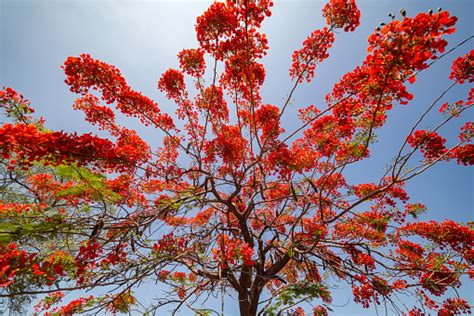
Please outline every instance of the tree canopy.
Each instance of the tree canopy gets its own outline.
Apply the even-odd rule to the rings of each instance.
[[[470,313],[469,302],[457,295],[462,281],[472,277],[474,236],[472,224],[420,219],[427,207],[410,199],[404,185],[436,164],[453,163],[470,166],[474,163],[473,124],[467,121],[455,140],[442,137],[442,128],[472,110],[474,90],[458,102],[443,102],[444,95],[457,85],[473,83],[474,50],[455,59],[449,77],[453,83],[444,91],[439,91],[409,131],[383,176],[369,183],[348,181],[344,170],[368,158],[377,129],[384,125],[392,107],[407,104],[414,98],[406,87],[444,55],[456,53],[454,49],[446,51],[448,35],[454,32],[457,19],[447,11],[425,12],[411,17],[403,10],[369,36],[366,59],[340,79],[327,94],[325,104],[300,108],[297,129],[287,131],[281,126],[298,86],[311,83],[319,66],[327,57],[340,32],[353,32],[359,26],[360,13],[354,0],[330,0],[322,10],[327,26],[311,33],[293,55],[289,75],[294,82],[283,104],[266,104],[259,92],[266,79],[262,61],[269,48],[266,36],[261,30],[262,21],[271,16],[272,0],[230,0],[212,3],[196,22],[197,48],[187,48],[178,53],[179,69],[169,69],[159,78],[157,87],[176,107],[175,117],[164,112],[156,102],[131,87],[117,68],[85,54],[68,58],[62,66],[70,91],[78,95],[73,108],[84,112],[87,121],[107,133],[109,137],[48,130],[44,119],[35,117],[29,101],[10,87],[0,91],[0,104],[4,120],[0,128],[0,297],[8,299],[10,311],[20,311],[37,295],[41,295],[34,312],[43,315],[70,315],[84,313],[137,313],[151,315],[186,309],[198,315],[224,314],[223,307],[205,305],[210,296],[235,296],[241,315],[305,315],[326,315],[339,308],[332,305],[331,285],[338,281],[352,287],[353,300],[364,307],[383,304],[390,313],[413,315]],[[162,135],[159,148],[152,147],[136,131],[118,123],[117,114],[133,118]],[[134,292],[148,283],[162,283],[152,299],[143,300]],[[439,124],[427,130],[423,126],[427,114],[439,110]],[[94,293],[64,303],[64,294],[92,289]],[[407,304],[398,298],[405,293],[415,298]]]

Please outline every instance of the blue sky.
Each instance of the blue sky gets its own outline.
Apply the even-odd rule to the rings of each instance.
[[[165,112],[174,113],[173,104],[166,100],[156,89],[157,80],[168,67],[177,67],[176,53],[183,49],[197,46],[194,30],[195,19],[212,1],[118,1],[0,0],[0,86],[10,86],[29,98],[39,114],[46,118],[47,126],[52,129],[82,132],[97,131],[84,121],[82,113],[73,111],[71,106],[75,98],[64,83],[64,75],[60,67],[68,56],[87,53],[119,68],[131,86],[157,101]],[[315,80],[310,84],[303,84],[297,90],[290,110],[284,120],[286,129],[292,130],[296,125],[295,115],[297,108],[311,104],[322,106],[324,97],[343,74],[362,62],[367,44],[367,37],[379,23],[389,21],[388,13],[397,14],[403,7],[410,15],[440,7],[459,17],[457,32],[448,38],[451,47],[474,33],[473,21],[474,2],[469,0],[446,1],[368,0],[358,2],[362,14],[360,27],[353,33],[339,33],[327,61],[317,67]],[[291,54],[313,30],[324,26],[321,10],[324,1],[277,1],[271,18],[263,24],[269,40],[270,50],[264,61],[267,73],[267,79],[262,91],[264,102],[281,106],[291,86],[288,70],[291,64]],[[347,177],[359,182],[376,181],[383,173],[383,168],[395,154],[418,115],[448,86],[449,66],[454,58],[469,51],[474,46],[471,41],[420,75],[416,83],[408,88],[416,96],[410,104],[395,106],[385,127],[378,131],[378,142],[372,148],[372,158],[347,169]],[[426,204],[429,211],[423,219],[441,219],[449,218],[464,222],[473,220],[473,169],[459,166],[454,163],[446,163],[436,166],[407,185],[412,200]],[[351,303],[346,290],[335,298],[335,303],[341,305],[350,302],[346,307],[336,311],[335,315],[360,315],[375,314],[374,310],[365,311]],[[466,117],[440,131],[448,139],[454,140]],[[156,135],[135,121],[126,120],[128,127],[137,129],[146,138],[156,142]],[[456,101],[467,96],[466,85],[450,92],[446,100]],[[441,119],[435,112],[423,126],[432,126]],[[466,285],[463,292],[474,297],[472,286]],[[472,110],[466,116],[473,120]],[[232,316],[235,311],[229,308],[228,314]],[[237,304],[229,299],[228,306]]]

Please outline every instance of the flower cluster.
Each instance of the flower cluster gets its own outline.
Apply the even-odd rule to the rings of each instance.
[[[114,314],[119,313],[130,313],[130,311],[131,305],[135,304],[136,300],[134,296],[132,294],[130,290],[114,295],[111,299],[111,302],[107,304],[106,308],[106,312],[107,311]]]
[[[228,9],[228,7],[223,2],[214,2],[202,15],[197,18],[196,29],[197,38],[202,48],[207,52],[214,55],[217,59],[223,59],[222,53],[225,52],[225,47],[227,43],[222,41],[223,37],[230,36],[237,26],[237,18],[234,12]]]
[[[243,160],[246,154],[247,140],[242,137],[239,127],[237,126],[226,125],[221,127],[223,128],[217,133],[219,133],[215,139],[207,143],[206,151],[208,155],[208,159],[212,161],[215,159],[215,155],[218,155],[226,165],[233,165],[231,164],[239,165]]]
[[[173,256],[185,250],[187,246],[187,239],[183,237],[176,237],[171,231],[171,233],[164,235],[158,242],[153,245],[153,251],[156,255],[161,256]]]
[[[376,294],[371,284],[367,279],[365,276],[360,276],[358,281],[362,284],[360,286],[354,285],[352,286],[352,290],[355,302],[361,304],[364,308],[368,308],[370,304],[376,296]]]
[[[323,9],[323,15],[327,20],[327,24],[335,28],[343,28],[345,32],[351,31],[350,32],[354,31],[356,27],[360,25],[360,12],[356,5],[355,0],[330,0]]]
[[[25,123],[32,123],[33,118],[30,114],[34,113],[34,109],[30,106],[30,102],[24,99],[24,97],[11,88],[7,87],[0,91],[0,108],[4,109],[7,117],[12,117],[15,121]]]
[[[252,259],[253,251],[252,247],[238,239],[231,239],[228,235],[222,234],[217,237],[218,248],[213,248],[214,259],[218,261],[221,268],[226,270],[231,265],[235,265],[237,260],[242,260],[242,263],[246,266],[253,266],[254,262]]]
[[[465,144],[454,149],[451,156],[454,158],[456,158],[458,163],[463,165],[470,166],[474,164],[474,144]]]
[[[91,89],[96,90],[100,92],[103,100],[108,104],[116,103],[116,107],[123,113],[130,116],[139,118],[142,123],[146,125],[153,125],[162,129],[167,130],[174,128],[174,123],[169,115],[160,113],[160,110],[157,104],[137,91],[133,90],[128,85],[118,69],[101,61],[92,58],[90,55],[83,54],[78,57],[69,57],[62,67],[67,77],[65,81],[70,87],[70,91],[84,95],[88,94]]]
[[[455,17],[451,17],[447,11],[434,14],[421,13],[412,18],[405,18],[401,21],[394,20],[369,37],[368,55],[363,64],[347,74],[334,86],[333,90],[326,98],[333,115],[317,116],[312,121],[311,128],[305,131],[305,137],[300,140],[312,144],[312,148],[324,156],[335,156],[338,161],[348,161],[357,160],[368,156],[367,148],[371,141],[370,137],[374,129],[383,125],[386,120],[386,111],[390,110],[396,101],[402,104],[406,104],[414,97],[406,90],[405,81],[413,77],[415,73],[428,67],[427,62],[445,49],[447,43],[442,36],[454,32]]]
[[[271,16],[270,7],[274,4],[269,0],[243,1],[233,1],[229,0],[225,3],[219,2],[213,3],[206,12],[197,19],[196,30],[198,40],[202,49],[216,58],[225,62],[225,68],[219,83],[230,91],[236,91],[241,98],[254,105],[260,100],[259,89],[265,77],[264,66],[256,60],[262,58],[268,48],[266,36],[257,30],[266,16]]]
[[[442,266],[434,270],[429,270],[424,273],[420,278],[420,282],[423,288],[427,290],[432,294],[436,296],[440,296],[447,292],[448,287],[453,287],[459,285],[459,276],[456,272],[451,270],[444,266]]]
[[[368,270],[372,270],[375,269],[375,261],[373,257],[369,254],[362,251],[354,246],[349,245],[346,250],[349,254],[350,255],[352,260],[356,265],[361,266],[365,266]]]
[[[452,249],[461,253],[470,249],[474,246],[474,231],[468,227],[457,223],[451,220],[447,220],[443,222],[428,221],[430,222],[419,222],[407,224],[403,229],[404,231],[418,235],[433,241],[443,247],[450,246]]]
[[[8,286],[14,282],[14,277],[16,272],[26,267],[30,260],[31,260],[31,256],[24,250],[20,250],[15,243],[11,243],[6,245],[0,245],[0,288]]]
[[[49,312],[45,313],[44,316],[67,315],[72,315],[82,313],[86,307],[91,307],[95,303],[95,299],[92,295],[88,297],[81,297],[77,299],[73,300],[66,305],[61,307],[57,307],[53,309]]]
[[[144,152],[138,153],[130,159],[129,152],[125,152],[115,145],[109,140],[100,138],[89,134],[79,135],[60,132],[48,132],[40,130],[37,126],[33,125],[17,124],[18,125],[4,124],[0,129],[0,153],[4,159],[15,158],[15,162],[21,162],[25,166],[31,166],[33,162],[42,160],[45,164],[56,165],[71,163],[76,163],[79,165],[84,165],[91,164],[95,167],[100,169],[107,168],[124,171],[132,169],[140,162],[132,159],[137,159],[142,160]],[[128,148],[135,148],[132,152],[136,152],[136,147],[130,146]],[[143,145],[137,148],[143,150]]]
[[[455,80],[459,83],[463,84],[466,80],[470,83],[474,81],[474,50],[471,50],[470,52],[463,56],[458,57],[452,64],[452,71],[449,78]]]
[[[86,94],[80,98],[76,99],[76,100],[73,106],[74,110],[82,110],[86,116],[86,120],[94,125],[98,124],[100,129],[106,130],[110,132],[116,136],[118,127],[115,124],[115,114],[113,110],[109,107],[100,105],[97,97],[90,94]]]
[[[166,92],[168,98],[171,99],[178,100],[185,96],[186,92],[183,74],[179,71],[175,69],[168,69],[161,77],[158,82],[158,89],[163,92]]]
[[[327,50],[331,47],[334,40],[334,36],[333,29],[338,28],[344,28],[344,31],[353,31],[359,24],[360,13],[356,5],[354,0],[331,0],[323,9],[323,16],[327,18],[327,24],[330,26],[329,30],[326,26],[323,30],[316,30],[310,34],[304,42],[303,47],[299,50],[294,51],[292,58],[293,62],[289,72],[291,78],[301,82],[305,79],[308,83],[313,79],[316,66],[329,56]]]
[[[376,276],[370,279],[364,275],[355,275],[354,278],[360,284],[359,286],[354,284],[352,287],[354,298],[354,302],[362,304],[363,308],[368,308],[371,302],[373,302],[376,304],[380,304],[380,296],[386,297],[390,295],[394,287],[388,283],[389,282],[380,277]]]
[[[96,266],[96,259],[104,252],[101,246],[92,239],[81,246],[75,258],[76,272],[76,278],[78,284],[83,284],[87,279],[87,273],[92,268]]]
[[[124,128],[121,133],[117,140],[115,152],[118,157],[123,157],[134,163],[139,165],[147,161],[151,157],[149,145],[141,138],[137,135],[136,131],[127,129]]]
[[[35,316],[39,314],[41,312],[50,309],[52,305],[56,304],[61,301],[64,296],[63,292],[57,291],[59,292],[54,292],[49,294],[37,304],[34,307],[35,312]]]
[[[469,304],[466,300],[463,299],[458,297],[453,297],[455,298],[449,298],[444,301],[441,307],[438,312],[438,315],[443,316],[456,315],[463,314],[468,313],[466,314],[471,314],[471,308]]]
[[[435,132],[431,132],[423,130],[416,130],[413,134],[409,136],[407,140],[411,147],[419,148],[423,155],[427,159],[436,159],[445,154],[447,150],[444,144],[447,141]]]
[[[459,114],[462,110],[473,103],[471,102],[465,102],[462,100],[458,100],[457,102],[451,103],[447,102],[443,103],[441,107],[439,108],[439,112],[443,114],[444,116],[448,117],[452,116],[457,117],[459,117]],[[472,92],[470,92],[470,97],[473,97],[471,96]]]
[[[317,306],[313,308],[313,316],[328,316],[328,309],[323,306]]]
[[[279,108],[276,106],[268,104],[264,104],[259,107],[255,112],[255,122],[250,118],[248,118],[250,126],[254,123],[256,124],[256,128],[262,131],[261,139],[262,143],[267,142],[271,140],[275,141],[279,134],[285,131],[280,126],[279,118],[280,112]]]
[[[260,95],[257,93],[259,88],[264,82],[266,74],[263,64],[260,63],[252,59],[249,62],[249,56],[238,52],[226,59],[225,64],[225,69],[220,80],[221,85],[229,90],[237,90],[244,100],[248,100],[251,102],[255,102],[260,101]]]
[[[334,40],[334,33],[325,28],[321,31],[316,29],[303,43],[303,47],[299,50],[297,50],[293,53],[292,58],[293,62],[289,72],[292,79],[295,79],[301,82],[305,81],[310,82],[314,76],[315,69],[317,65],[329,56],[327,50],[331,47]]]
[[[183,49],[178,55],[179,62],[180,64],[180,68],[186,73],[191,76],[196,77],[200,77],[204,75],[205,70],[206,66],[204,58],[204,51],[201,49]]]
[[[226,102],[224,99],[223,87],[212,85],[204,89],[202,95],[198,96],[196,102],[197,108],[209,115],[211,121],[216,130],[215,131],[217,134],[217,128],[225,123],[227,123],[229,119],[229,110]]]

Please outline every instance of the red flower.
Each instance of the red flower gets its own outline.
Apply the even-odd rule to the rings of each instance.
[[[436,159],[448,151],[444,145],[444,143],[447,141],[435,132],[430,132],[423,130],[418,130],[408,137],[408,142],[412,148],[413,147],[419,148],[423,155],[427,159]]]
[[[168,98],[178,100],[185,97],[186,93],[185,92],[185,87],[184,78],[183,74],[179,71],[174,69],[168,69],[161,77],[158,83],[158,89],[163,92],[166,92]]]
[[[170,117],[165,114],[161,114],[158,105],[150,99],[138,92],[131,89],[126,82],[117,68],[95,59],[86,54],[82,54],[78,57],[69,57],[64,64],[63,69],[68,78],[64,81],[69,85],[72,92],[87,95],[91,89],[98,90],[101,94],[103,100],[108,104],[116,103],[117,108],[126,115],[134,117],[138,117],[143,124],[148,125],[152,124],[157,127],[166,130],[171,130],[174,126]]]
[[[237,18],[234,11],[232,10],[223,3],[219,2],[215,2],[197,19],[196,28],[197,38],[202,48],[207,52],[215,55],[218,59],[222,59],[222,55],[225,51],[221,50],[222,44],[218,42],[225,36],[230,36],[237,26]]]
[[[470,83],[474,81],[474,50],[471,50],[470,52],[463,56],[458,57],[457,59],[453,61],[452,67],[452,71],[449,78],[455,80],[462,85],[467,79]]]
[[[358,25],[359,27],[360,12],[356,5],[355,0],[330,0],[323,9],[323,15],[327,20],[327,24],[333,27],[338,28],[342,28],[346,31],[353,32]]]
[[[183,49],[178,55],[179,60],[181,69],[186,73],[190,75],[195,77],[199,77],[203,75],[205,71],[205,66],[206,68],[204,57],[204,51],[201,49]]]
[[[304,79],[308,82],[310,82],[314,76],[314,72],[317,64],[321,62],[329,56],[327,50],[331,47],[334,40],[334,34],[325,27],[322,31],[316,30],[304,41],[303,48],[293,53],[292,57],[293,63],[289,72],[292,79],[296,79],[302,83]]]

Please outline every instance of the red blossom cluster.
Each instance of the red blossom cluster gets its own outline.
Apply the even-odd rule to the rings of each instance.
[[[30,106],[30,102],[27,100],[25,100],[23,96],[19,94],[14,90],[8,87],[1,89],[0,92],[0,108],[4,109],[7,117],[10,117],[19,122],[25,123],[29,123],[33,122],[33,118],[30,114],[35,113],[34,109]],[[39,120],[42,122],[42,119]]]
[[[127,243],[120,243],[106,248],[105,244],[100,244],[94,239],[90,239],[80,247],[73,261],[74,265],[75,277],[77,284],[82,285],[86,284],[89,281],[94,269],[108,268],[111,266],[116,266],[127,261],[128,249],[126,249],[128,245]]]
[[[89,297],[81,297],[77,299],[73,300],[66,305],[61,307],[56,307],[54,308],[50,311],[45,313],[44,316],[67,315],[72,315],[82,313],[86,307],[91,307],[94,303],[94,298],[91,294]]]
[[[440,157],[447,152],[445,145],[446,139],[442,138],[438,133],[432,131],[418,130],[409,136],[407,140],[411,147],[419,148],[423,155],[427,159],[436,159]]]
[[[28,254],[25,250],[18,249],[18,247],[15,243],[11,243],[6,245],[0,245],[0,287],[6,287],[13,283],[16,272],[21,270],[25,268],[29,263],[32,256]]]
[[[220,81],[221,85],[227,89],[230,90],[238,91],[244,100],[248,100],[250,104],[255,103],[256,105],[260,101],[259,88],[264,82],[266,73],[263,64],[256,61],[248,62],[249,56],[240,52],[239,52],[226,59],[225,64],[225,70],[222,75]]]
[[[326,17],[327,24],[334,28],[343,28],[345,32],[351,31],[350,32],[354,31],[356,27],[360,25],[360,11],[356,5],[355,0],[330,0],[323,9],[323,17]]]
[[[214,127],[214,131],[217,135],[217,128],[228,122],[229,118],[229,111],[228,106],[224,98],[223,87],[219,86],[212,85],[204,89],[202,95],[198,96],[196,101],[196,105],[198,109],[207,113],[210,117]]]
[[[96,259],[103,253],[102,247],[98,243],[93,240],[89,240],[79,248],[79,250],[75,258],[75,262],[77,270],[76,271],[76,278],[78,284],[82,284],[87,281],[87,275],[86,275],[88,271],[96,266]]]
[[[360,217],[350,219],[336,224],[334,233],[340,240],[366,240],[374,244],[380,244],[386,241],[386,232],[389,221],[389,217],[383,213],[378,211],[368,211],[361,214]]]
[[[180,71],[173,69],[168,69],[161,77],[158,83],[158,89],[163,92],[166,92],[168,98],[177,100],[179,103],[179,99],[185,96],[186,92],[185,93],[186,89],[184,81],[184,75]]]
[[[70,262],[70,256],[62,251],[57,251],[51,252],[47,257],[41,256],[34,252],[29,253],[23,249],[19,249],[15,241],[5,245],[0,245],[0,287],[6,287],[15,284],[17,277],[23,280],[27,280],[33,284],[40,286],[50,286],[76,268]]]
[[[136,131],[127,129],[123,129],[115,145],[115,152],[118,157],[125,157],[131,162],[136,164],[134,165],[140,165],[147,161],[151,157],[150,148],[148,144],[141,138],[138,135]]]
[[[322,30],[315,30],[303,43],[303,48],[294,52],[292,56],[293,62],[289,72],[292,79],[296,79],[300,82],[306,81],[310,83],[314,76],[316,65],[321,62],[329,56],[327,50],[331,47],[334,40],[334,33],[326,28]]]
[[[210,218],[213,214],[214,212],[212,208],[209,208],[206,210],[198,212],[193,216],[189,217],[179,216],[174,216],[168,215],[164,220],[168,225],[175,226],[175,227],[191,225],[189,226],[199,226],[204,224],[207,223]]]
[[[473,122],[467,122],[461,129],[459,136],[460,141],[465,144],[454,148],[451,153],[451,158],[457,159],[457,163],[462,164],[468,166],[474,164],[474,146],[471,142],[474,135],[474,126]]]
[[[457,163],[462,164],[468,166],[470,166],[474,164],[474,144],[465,144],[465,145],[457,147],[452,151],[452,157],[457,159]]]
[[[204,58],[204,50],[197,48],[199,49],[185,49],[181,51],[178,55],[179,62],[180,64],[180,68],[187,74],[194,77],[200,77],[204,75],[205,70],[206,66]]]
[[[353,293],[354,297],[354,301],[361,304],[364,308],[368,308],[373,301],[377,304],[381,304],[379,300],[380,295],[389,295],[391,291],[391,287],[388,285],[387,281],[379,277],[375,276],[372,280],[368,279],[365,275],[359,275],[354,278],[361,284],[359,286],[355,285],[352,286]]]
[[[438,316],[447,316],[463,314],[471,314],[471,309],[469,303],[465,300],[461,298],[455,297],[453,298],[449,298],[444,301],[441,307],[438,312]]]
[[[14,159],[11,163],[20,162],[25,167],[31,166],[34,162],[43,161],[47,164],[56,165],[67,163],[76,163],[79,165],[85,165],[90,164],[98,168],[109,168],[124,171],[135,167],[140,162],[129,159],[129,153],[120,151],[120,147],[116,146],[109,140],[100,138],[89,134],[79,135],[60,132],[51,132],[40,130],[36,125],[15,124],[17,125],[5,124],[0,127],[0,153],[4,159]],[[142,158],[144,152],[140,152],[138,156],[132,158]]]
[[[262,48],[266,49],[267,42],[265,36],[257,31],[266,16],[271,16],[270,7],[274,4],[269,0],[245,1],[238,0],[238,1],[227,0],[226,3],[218,2],[213,3],[197,20],[196,27],[197,37],[201,47],[207,52],[213,55],[218,59],[222,59],[233,50],[237,51],[250,41],[250,47],[251,53],[261,57],[263,53]]]
[[[185,250],[187,246],[187,239],[183,237],[176,237],[172,231],[171,233],[164,235],[158,242],[153,245],[153,251],[156,255],[161,256],[173,256]]]
[[[334,41],[334,34],[333,30],[339,28],[344,28],[344,31],[353,31],[359,24],[360,13],[356,5],[354,0],[331,0],[323,9],[323,16],[327,18],[327,23],[330,28],[325,27],[323,30],[316,30],[311,33],[303,43],[303,47],[299,50],[294,51],[292,58],[293,62],[289,72],[291,78],[301,82],[306,81],[310,83],[314,76],[316,66],[329,56],[328,51]]]
[[[470,83],[474,81],[474,50],[471,50],[470,52],[463,56],[458,57],[452,64],[452,71],[449,78],[455,80],[462,85],[466,80]]]
[[[401,240],[396,250],[397,256],[396,260],[397,262],[396,267],[403,270],[410,279],[415,280],[425,289],[429,291],[432,295],[439,296],[444,295],[448,289],[460,286],[459,275],[459,271],[463,271],[469,269],[468,265],[445,259],[442,254],[434,252],[429,252],[420,245],[416,243],[405,240]],[[437,307],[436,303],[425,294],[423,298],[427,306]],[[402,285],[402,288],[406,288],[407,281]]]
[[[32,264],[33,274],[40,278],[40,283],[44,282],[47,285],[51,285],[57,280],[67,275],[68,270],[72,267],[69,263],[70,256],[66,253],[61,251],[57,251],[52,253],[41,261],[37,260]]]
[[[235,265],[237,260],[241,260],[244,266],[253,266],[254,262],[252,259],[253,251],[252,247],[244,243],[238,239],[233,239],[228,236],[229,235],[221,234],[217,238],[218,248],[213,248],[212,250],[215,260],[219,262],[219,266],[223,269],[227,269],[231,266]]]
[[[462,111],[467,107],[471,105],[472,105],[472,101],[474,88],[470,90],[469,96],[469,100],[466,102],[462,100],[459,100],[453,103],[446,102],[439,108],[439,112],[446,116],[450,116],[459,117],[461,111]]]
[[[447,43],[441,35],[452,33],[456,17],[450,17],[448,12],[441,12],[433,15],[422,13],[413,18],[406,18],[401,21],[393,21],[385,26],[379,31],[371,35],[369,39],[369,54],[363,64],[345,75],[326,98],[334,116],[317,116],[312,119],[311,128],[305,131],[305,138],[300,140],[317,152],[321,152],[325,156],[331,156],[337,153],[339,161],[347,161],[360,159],[368,156],[367,149],[370,139],[362,139],[361,143],[354,143],[354,136],[358,133],[364,133],[368,137],[372,135],[372,130],[383,125],[386,119],[386,111],[391,109],[395,100],[405,105],[413,96],[407,92],[404,81],[411,77],[418,71],[428,67],[427,61],[436,57],[436,53],[443,52]]]
[[[118,69],[101,61],[92,58],[86,54],[82,54],[78,57],[69,57],[64,64],[63,68],[67,78],[65,82],[69,85],[72,92],[78,93],[84,96],[88,94],[91,89],[100,92],[102,99],[108,104],[116,103],[117,108],[126,115],[139,118],[142,123],[146,125],[151,124],[164,130],[170,130],[175,127],[172,119],[166,114],[162,114],[157,104],[140,93],[131,89],[128,85]]]
[[[24,115],[34,112],[32,108],[11,89],[2,91],[3,100],[7,103],[21,102],[15,99],[20,98],[22,103],[16,106],[24,112],[15,114],[18,118],[16,124],[5,124],[0,127],[0,153],[4,159],[11,159],[11,168],[16,164],[26,168],[37,162],[42,161],[46,164],[55,165],[74,163],[80,165],[90,165],[101,170],[111,169],[117,171],[132,171],[149,158],[149,147],[134,131],[115,125],[113,112],[109,107],[99,105],[97,97],[87,94],[75,102],[75,108],[83,110],[86,114],[87,120],[95,124],[99,124],[100,128],[107,130],[118,139],[116,144],[107,139],[100,138],[90,134],[78,135],[74,133],[54,132],[46,130],[41,124],[32,124],[32,118]]]
[[[451,270],[444,266],[433,269],[433,267],[426,267],[431,270],[429,270],[421,275],[420,280],[421,285],[432,294],[436,296],[440,296],[447,292],[448,287],[452,287],[459,286],[459,276],[455,271]]]
[[[54,292],[49,294],[44,298],[37,304],[34,307],[35,312],[35,316],[36,316],[41,312],[49,309],[55,304],[59,303],[62,299],[64,297],[64,293],[60,291],[56,292]]]
[[[225,60],[225,68],[220,80],[222,86],[232,91],[237,91],[246,101],[252,103],[254,107],[260,98],[259,88],[263,83],[265,75],[263,65],[256,61],[264,56],[268,48],[266,36],[258,31],[258,29],[266,16],[271,16],[270,7],[274,4],[269,0],[245,1],[235,1],[227,0],[226,3],[218,2],[213,3],[206,12],[197,19],[196,30],[198,40],[202,49],[219,60]]]
[[[255,125],[255,129],[261,130],[261,134],[260,138],[262,143],[267,142],[267,144],[273,144],[276,142],[276,138],[285,131],[280,126],[279,118],[280,112],[279,108],[277,106],[269,104],[262,104],[255,112],[254,121],[250,118],[244,118],[248,120],[251,127]]]
[[[398,249],[397,247],[396,252],[399,256],[401,262],[404,262],[404,264],[408,264],[409,267],[419,267],[424,257],[425,252],[424,248],[420,245],[416,243],[405,240],[400,240],[398,244]]]
[[[468,254],[474,245],[474,231],[468,227],[459,224],[451,220],[447,220],[443,222],[428,221],[430,222],[418,222],[407,224],[403,229],[404,231],[421,236],[430,240],[443,247],[449,246],[456,251],[461,253]],[[472,262],[474,258],[465,258]]]
[[[461,127],[461,132],[459,136],[459,139],[462,141],[467,141],[469,142],[474,136],[474,122],[466,122],[464,126]]]
[[[114,314],[119,313],[129,313],[131,305],[135,304],[136,300],[134,296],[132,294],[130,290],[114,295],[110,298],[110,303],[108,303],[106,307],[106,311]]]
[[[198,18],[196,24],[196,34],[201,47],[207,52],[211,54],[215,54],[216,58],[221,59],[226,46],[228,46],[227,41],[223,41],[222,39],[231,35],[237,25],[237,19],[234,12],[231,11],[225,3],[219,2],[215,2],[200,16]]]
[[[82,97],[77,99],[72,107],[76,110],[82,110],[86,116],[86,120],[94,125],[98,124],[100,129],[106,130],[110,132],[114,135],[117,135],[118,129],[115,123],[115,113],[111,108],[107,106],[103,106],[99,104],[99,99],[95,96],[90,94],[86,94]]]
[[[245,157],[246,153],[247,140],[242,137],[240,130],[238,126],[227,125],[222,127],[218,132],[217,138],[213,140],[206,143],[207,146],[206,151],[208,160],[214,161],[216,155],[220,157],[225,165],[230,165],[234,164],[239,165]]]
[[[317,306],[313,308],[313,316],[328,316],[328,309],[323,306]]]
[[[168,270],[161,270],[159,273],[159,279],[162,281],[170,281],[176,284],[175,290],[179,298],[183,300],[186,295],[186,286],[189,285],[189,282],[193,283],[197,281],[197,276],[191,271],[187,276],[185,272],[179,271],[175,271],[172,273]]]
[[[33,209],[35,205],[31,204],[13,203],[0,203],[0,215],[2,216],[6,216],[10,215],[12,216],[29,212]]]

